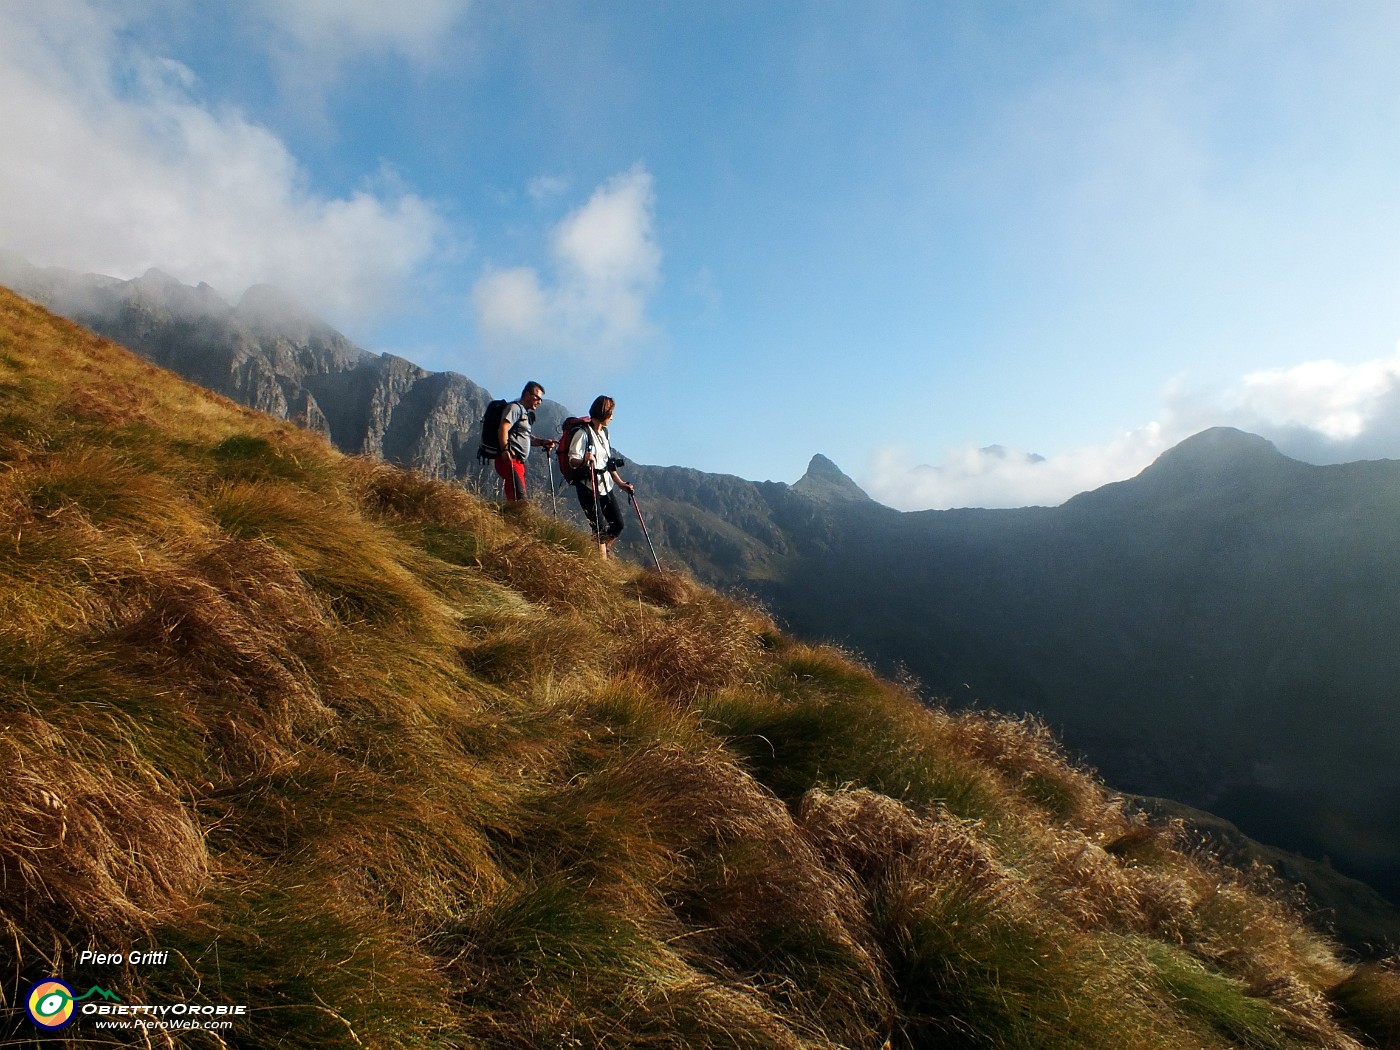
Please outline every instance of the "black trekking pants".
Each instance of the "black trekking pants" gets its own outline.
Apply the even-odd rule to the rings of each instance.
[[[605,538],[616,538],[623,531],[624,523],[615,498],[616,489],[597,498],[606,525],[602,533]],[[598,529],[597,509],[594,504],[594,495],[591,483],[586,480],[575,485],[582,509],[593,528]]]

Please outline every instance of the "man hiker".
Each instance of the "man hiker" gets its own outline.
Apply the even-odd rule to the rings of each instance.
[[[537,382],[531,381],[525,385],[519,399],[505,406],[498,429],[496,445],[500,452],[495,459],[495,470],[502,479],[507,502],[524,501],[526,493],[525,465],[532,447],[554,448],[555,441],[533,437],[531,430],[535,417],[535,410],[544,400],[544,388]]]
[[[614,496],[615,489],[620,487],[629,493],[634,491],[633,486],[622,479],[616,471],[623,461],[612,453],[608,429],[615,407],[612,397],[600,396],[591,405],[588,420],[574,429],[567,448],[567,457],[576,479],[574,483],[581,507],[594,529],[603,559],[610,557],[610,548],[623,530],[623,521]]]

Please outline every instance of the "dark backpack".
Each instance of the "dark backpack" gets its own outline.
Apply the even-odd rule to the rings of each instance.
[[[499,433],[503,415],[510,402],[503,399],[496,399],[487,404],[482,420],[480,442],[477,454],[480,459],[495,459],[503,452],[499,445]]]
[[[588,479],[588,468],[586,464],[575,467],[570,464],[568,451],[573,435],[578,428],[590,423],[590,417],[569,417],[564,420],[561,426],[561,436],[555,451],[562,479],[566,484],[575,484]]]

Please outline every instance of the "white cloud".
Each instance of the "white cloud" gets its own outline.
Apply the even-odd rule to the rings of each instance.
[[[416,59],[428,59],[440,54],[453,29],[461,23],[471,5],[471,0],[414,0],[410,3],[387,3],[382,0],[258,0],[265,18],[307,51],[343,57],[356,52],[397,52]]]
[[[1355,459],[1400,457],[1400,348],[1392,356],[1349,365],[1327,358],[1283,368],[1260,370],[1245,375],[1235,387],[1217,393],[1203,392],[1179,384],[1169,392],[1168,409],[1180,430],[1206,419],[1262,435],[1275,443],[1286,454],[1314,463],[1336,463]]]
[[[1400,349],[1394,356],[1348,365],[1329,359],[1249,373],[1225,389],[1207,392],[1179,379],[1166,388],[1161,418],[1102,443],[1043,457],[996,447],[979,449],[971,446],[947,450],[938,466],[924,463],[906,446],[884,446],[874,454],[863,487],[878,501],[902,510],[1057,505],[1080,492],[1134,476],[1167,449],[1191,435],[1214,426],[1230,426],[1266,437],[1287,455],[1311,463],[1334,463],[1376,458],[1400,458]]]
[[[1102,445],[1078,448],[1048,458],[995,446],[980,449],[970,445],[948,451],[939,466],[920,463],[906,446],[885,446],[874,454],[868,478],[861,484],[875,500],[900,510],[944,509],[958,507],[997,508],[1060,504],[1073,495],[1135,474],[1169,446],[1159,424],[1154,423],[1114,438]]]
[[[532,268],[523,267],[504,270],[489,270],[478,282],[473,291],[473,300],[480,326],[497,339],[515,343],[545,342],[548,338],[547,329],[550,306],[546,293],[540,286],[538,275]]]
[[[563,219],[551,233],[552,274],[545,280],[534,267],[488,268],[473,288],[472,298],[480,334],[488,347],[518,359],[533,353],[589,358],[604,350],[615,360],[655,336],[655,329],[647,315],[648,302],[660,279],[661,253],[654,230],[654,193],[652,176],[639,166],[615,176],[598,188],[586,203]]]
[[[1243,403],[1263,419],[1278,423],[1301,425],[1337,442],[1354,441],[1362,435],[1374,421],[1380,409],[1400,382],[1400,353],[1393,357],[1349,367],[1330,360],[1307,363],[1294,368],[1254,372],[1245,377]]]
[[[253,33],[265,33],[267,48],[277,75],[283,103],[309,128],[318,128],[326,137],[335,135],[327,112],[327,94],[353,63],[367,59],[403,59],[418,67],[433,67],[449,59],[460,64],[472,51],[472,41],[463,32],[473,0],[414,0],[405,4],[378,0],[257,0],[236,14],[250,21]]]
[[[5,159],[0,165],[0,243],[34,262],[130,277],[154,265],[188,282],[207,281],[231,295],[259,281],[275,284],[341,322],[371,314],[391,301],[400,283],[433,254],[443,236],[443,223],[429,202],[401,189],[368,188],[338,198],[315,193],[283,141],[234,110],[208,110],[192,96],[193,75],[183,64],[124,45],[112,9],[73,0],[41,4],[0,4],[0,141],[5,141]]]
[[[535,205],[542,205],[562,195],[569,189],[570,181],[566,176],[540,176],[531,180],[526,191]]]

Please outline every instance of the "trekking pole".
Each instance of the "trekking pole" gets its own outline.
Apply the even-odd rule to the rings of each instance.
[[[477,496],[485,501],[490,499],[488,486],[487,473],[489,469],[490,460],[486,458],[478,451],[476,467],[473,477],[474,491]]]
[[[550,488],[554,515],[558,517],[557,494],[554,479],[554,473],[552,468],[553,460],[553,448],[546,448],[546,455],[550,481]]]
[[[654,560],[658,573],[663,571],[659,559],[640,509],[639,505],[636,499],[634,491],[628,491],[629,499],[637,516],[645,538]]]
[[[593,507],[593,523],[595,538],[606,558],[605,550],[603,543],[601,525],[601,508],[598,495],[596,472],[591,462],[586,465],[589,473],[594,502]]]

